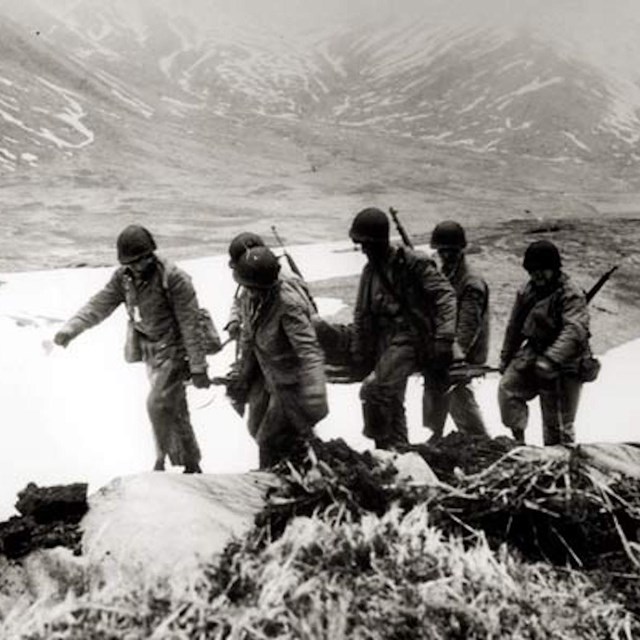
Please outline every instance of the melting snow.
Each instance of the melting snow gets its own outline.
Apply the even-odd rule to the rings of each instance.
[[[589,152],[592,150],[588,146],[579,140],[575,134],[566,131],[561,132],[578,147],[585,151]]]
[[[0,350],[4,356],[0,374],[0,404],[3,408],[5,439],[0,450],[0,517],[9,516],[16,492],[32,480],[42,485],[87,480],[92,492],[118,476],[149,470],[153,460],[151,433],[144,402],[148,389],[143,365],[126,365],[122,357],[126,317],[123,310],[77,339],[67,349],[51,348],[49,341],[61,323],[107,281],[113,269],[72,269],[0,275]],[[640,405],[635,383],[640,376],[640,340],[603,355],[603,371],[597,382],[585,386],[576,430],[579,442],[636,440]],[[233,412],[220,388],[200,390],[188,388],[193,422],[203,453],[203,470],[212,473],[242,473],[257,466],[257,452],[242,420]],[[192,276],[202,304],[211,310],[218,328],[224,325],[235,287],[224,256],[185,261],[181,264]],[[310,281],[359,273],[365,260],[360,252],[350,251],[347,243],[290,247],[292,255]],[[321,438],[341,437],[360,451],[371,445],[362,435],[358,385],[330,385],[330,414],[317,428]],[[492,435],[507,435],[499,420],[496,398],[497,377],[477,381],[476,393]],[[408,382],[407,411],[412,442],[424,441],[430,433],[421,427],[421,381],[417,376]],[[209,360],[211,375],[223,374],[234,357],[232,346]],[[533,402],[527,442],[541,444],[539,411]],[[319,299],[322,315],[334,313],[341,303],[335,300]]]

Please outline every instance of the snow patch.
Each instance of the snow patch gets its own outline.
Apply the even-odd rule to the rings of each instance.
[[[563,135],[573,142],[577,147],[587,152],[591,152],[591,149],[584,143],[579,140],[576,135],[572,133],[567,131],[562,131]]]
[[[154,458],[151,430],[144,406],[148,388],[144,366],[125,364],[122,353],[127,313],[121,308],[102,324],[77,338],[67,349],[52,348],[50,340],[61,323],[107,282],[114,268],[95,268],[0,274],[0,350],[4,362],[0,370],[0,400],[7,429],[0,453],[0,519],[11,515],[16,493],[32,480],[41,485],[88,481],[91,493],[118,477],[151,469]],[[602,373],[596,382],[585,385],[576,427],[578,443],[636,441],[640,402],[636,387],[640,374],[640,339],[603,355]],[[237,416],[219,388],[200,390],[189,387],[187,391],[194,428],[202,450],[204,474],[242,473],[257,467],[257,449],[242,419]],[[218,327],[224,326],[235,288],[225,255],[182,261],[181,266],[191,275],[202,306],[209,308]],[[317,280],[358,274],[366,261],[362,253],[352,250],[349,241],[322,245],[291,246],[289,251],[311,284]],[[317,434],[324,439],[340,437],[357,450],[369,449],[372,443],[363,436],[358,384],[329,386],[330,415],[317,426]],[[475,383],[476,395],[492,437],[509,433],[501,425],[496,398],[498,378],[490,376]],[[418,376],[410,378],[407,391],[407,416],[411,442],[423,442],[431,434],[421,426],[422,381]],[[161,478],[156,474],[144,474],[131,481],[140,489],[148,480],[162,487],[161,483],[186,482],[197,494],[200,479],[184,479],[172,469]],[[211,375],[223,375],[234,358],[233,347],[228,347],[208,360]],[[526,442],[539,445],[542,441],[538,403],[533,402]],[[321,316],[336,312],[341,301],[318,299]],[[181,527],[180,535],[188,535],[188,528]],[[165,508],[183,509],[179,503]]]
[[[563,78],[559,77],[555,77],[542,81],[538,76],[537,78],[525,85],[509,93],[497,100],[496,109],[498,110],[502,110],[508,106],[514,99],[522,96],[563,82]]]

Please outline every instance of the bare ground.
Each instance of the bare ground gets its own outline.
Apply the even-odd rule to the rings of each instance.
[[[590,304],[593,348],[597,354],[640,336],[640,218],[628,217],[540,219],[529,217],[467,226],[469,262],[486,278],[491,290],[492,335],[490,361],[496,362],[509,313],[518,287],[526,281],[527,274],[521,267],[523,253],[528,244],[539,238],[549,238],[560,247],[565,270],[583,289],[588,290],[602,274],[615,265],[620,266]],[[349,322],[357,288],[358,276],[313,283],[312,288],[315,295],[340,297],[349,305],[335,316],[336,321]],[[429,233],[412,235],[417,244],[429,243]]]

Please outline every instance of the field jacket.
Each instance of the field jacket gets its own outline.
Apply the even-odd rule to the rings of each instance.
[[[506,331],[501,352],[501,362],[504,367],[517,355],[521,359],[532,361],[542,354],[563,370],[576,370],[581,359],[590,352],[589,343],[589,315],[584,292],[572,283],[567,274],[561,273],[556,287],[553,291],[540,294],[529,281],[517,293]]]
[[[328,413],[324,360],[311,319],[313,308],[303,289],[293,279],[279,280],[262,298],[255,298],[249,295],[243,297],[241,349],[245,363],[242,371],[251,372],[250,360],[254,359],[264,378],[268,393],[276,394],[285,406],[287,415],[301,416],[306,425],[295,425],[302,429],[322,419]]]
[[[352,351],[353,358],[368,368],[372,368],[388,340],[409,341],[415,345],[419,358],[426,363],[429,358],[434,339],[439,338],[454,339],[456,326],[456,297],[451,285],[438,269],[436,263],[426,255],[403,247],[391,247],[388,261],[380,268],[368,261],[361,275],[354,313]],[[379,272],[381,268],[393,291],[386,286]]]
[[[481,364],[486,362],[488,356],[490,323],[489,304],[489,291],[487,283],[470,268],[463,255],[457,267],[451,274],[445,273],[445,275],[455,290],[457,301],[456,328],[456,340],[463,353],[465,361],[474,364]]]
[[[91,298],[65,325],[64,329],[74,337],[103,321],[119,306],[125,302],[132,314],[135,327],[151,345],[154,355],[160,358],[164,356],[187,357],[191,373],[206,372],[206,357],[201,339],[197,297],[189,275],[171,262],[158,258],[157,267],[147,281],[136,281],[131,272],[125,265],[115,270],[105,287]]]

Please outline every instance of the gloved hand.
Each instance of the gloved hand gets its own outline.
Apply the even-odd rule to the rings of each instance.
[[[240,336],[241,331],[241,327],[240,322],[234,320],[234,321],[229,322],[225,328],[229,336],[233,340],[237,340]]]
[[[432,364],[434,369],[441,370],[448,370],[453,360],[453,340],[445,338],[436,338],[434,342],[434,351]]]
[[[243,417],[245,412],[245,407],[248,397],[249,388],[239,377],[232,378],[226,388],[226,393],[233,408],[240,417]]]
[[[237,376],[229,376],[229,381],[226,387],[226,394],[234,404],[244,405],[247,400],[249,391],[248,386],[241,377]]]
[[[66,348],[73,338],[73,335],[67,330],[62,329],[56,333],[53,339],[54,343],[59,346]]]
[[[191,373],[191,379],[194,386],[199,389],[204,389],[209,388],[211,383],[209,378],[206,372],[200,372],[196,373]]]
[[[543,380],[554,380],[559,374],[558,368],[553,361],[543,356],[539,356],[535,362],[535,372],[538,377]]]

